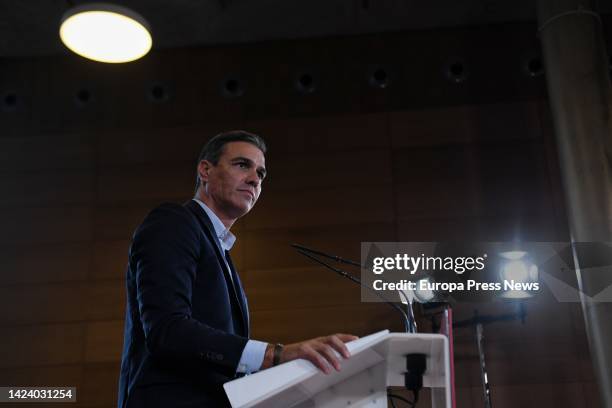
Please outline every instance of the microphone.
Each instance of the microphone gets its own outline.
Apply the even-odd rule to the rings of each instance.
[[[334,255],[331,255],[296,244],[291,244],[291,247],[295,248],[299,253],[346,278],[359,285],[364,288],[368,289],[387,304],[402,314],[405,332],[408,333],[412,333],[416,332],[416,325],[413,325],[408,316],[403,310],[394,303],[390,301],[375,290],[363,284],[360,279],[347,272],[332,266],[313,255],[311,253],[332,259],[338,262],[360,267],[362,269],[362,265],[353,261],[344,259]],[[401,294],[406,298],[406,295],[400,291]],[[407,298],[406,300],[409,306],[411,306]]]
[[[299,250],[300,250],[325,257],[341,263],[349,264],[350,265],[365,269],[361,264],[354,261],[345,259],[335,255],[331,255],[317,250],[315,250],[295,243],[290,245]]]

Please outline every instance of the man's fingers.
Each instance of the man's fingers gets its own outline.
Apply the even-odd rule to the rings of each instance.
[[[326,359],[328,363],[332,366],[338,371],[340,371],[340,362],[336,355],[335,355],[334,351],[332,347],[326,344],[321,344],[320,349],[319,347],[317,351]]]
[[[326,374],[328,374],[331,372],[330,368],[325,359],[317,350],[310,348],[304,357],[310,361],[318,368]]]
[[[340,333],[335,335],[336,336],[341,340],[346,343],[347,342],[353,341],[359,339],[359,337],[353,335]]]
[[[331,336],[321,337],[286,346],[283,356],[285,361],[289,361],[301,358],[306,359],[326,374],[331,373],[331,366],[340,372],[341,367],[341,363],[339,358],[336,353],[347,359],[351,356],[345,343],[359,338],[353,335],[340,333]]]
[[[348,349],[343,341],[336,335],[332,336],[330,336],[329,341],[331,346],[337,351],[345,358],[348,359],[350,356]]]

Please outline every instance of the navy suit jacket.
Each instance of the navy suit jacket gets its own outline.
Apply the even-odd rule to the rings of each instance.
[[[234,378],[240,358],[249,336],[249,324],[246,300],[240,281],[228,256],[229,270],[224,261],[225,254],[220,246],[210,220],[198,203],[191,200],[184,205],[164,204],[151,211],[135,232],[130,249],[127,273],[127,303],[124,340],[119,386],[118,406],[122,408],[215,407],[230,406],[221,385]]]

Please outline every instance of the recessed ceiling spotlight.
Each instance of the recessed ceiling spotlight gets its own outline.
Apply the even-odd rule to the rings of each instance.
[[[16,111],[19,104],[19,97],[14,91],[10,91],[0,96],[0,107],[2,111]]]
[[[388,71],[383,67],[375,67],[371,72],[369,78],[369,82],[370,86],[383,89],[387,87],[390,81]]]
[[[465,81],[468,76],[468,72],[467,67],[464,61],[460,59],[456,59],[447,64],[445,68],[445,73],[448,80],[455,83],[461,83]]]
[[[148,23],[142,16],[127,8],[107,3],[94,3],[74,7],[67,11],[63,17],[59,32],[62,41],[72,52],[92,60],[108,63],[122,63],[137,60],[148,53],[152,45],[152,39]]]
[[[245,92],[245,84],[241,80],[236,77],[229,77],[222,83],[222,95],[227,98],[234,98],[241,97]]]
[[[312,74],[305,72],[298,74],[295,84],[296,88],[300,94],[308,94],[313,93],[316,89],[316,78]]]
[[[540,76],[544,73],[544,67],[542,61],[539,56],[531,56],[524,61],[524,65],[523,69],[525,73],[529,76],[533,78]]]

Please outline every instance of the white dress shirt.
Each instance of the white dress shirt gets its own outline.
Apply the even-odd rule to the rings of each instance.
[[[248,374],[260,370],[268,343],[255,340],[249,339],[243,351],[238,365],[237,372]],[[196,198],[192,199],[199,204],[209,217],[213,226],[217,238],[221,247],[225,251],[229,251],[235,243],[236,239],[235,235],[226,227],[219,218],[206,204]],[[223,257],[226,267],[230,270],[227,260]]]

